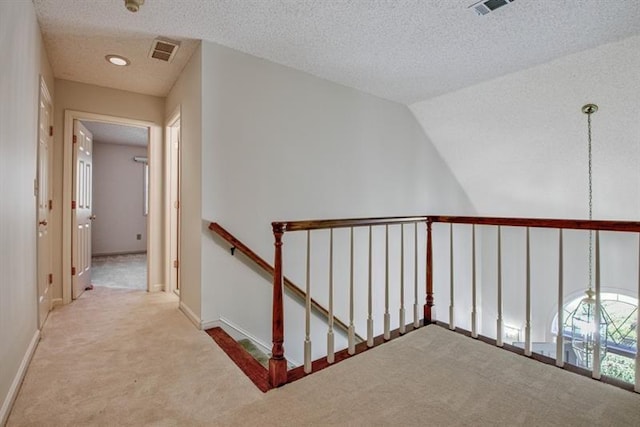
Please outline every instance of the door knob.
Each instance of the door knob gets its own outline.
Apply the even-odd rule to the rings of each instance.
[[[48,223],[47,220],[43,220],[38,223],[43,226],[47,226]]]
[[[96,219],[96,215],[94,215],[96,214],[92,215],[89,217],[89,221],[90,220],[92,221]]]

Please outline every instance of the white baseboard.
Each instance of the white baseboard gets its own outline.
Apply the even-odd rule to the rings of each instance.
[[[151,289],[150,292],[159,292],[164,290],[164,285],[162,284],[153,284],[155,285],[151,285]]]
[[[193,311],[181,301],[180,300],[179,307],[179,308],[185,315],[198,329],[202,329],[201,325],[201,321],[199,317],[193,313]]]
[[[23,380],[40,338],[40,331],[37,329],[31,341],[23,358],[5,399],[0,408],[0,425],[4,426],[7,421],[10,411],[18,393]]]
[[[61,298],[56,298],[52,299],[52,309],[53,307],[62,306],[63,304],[63,299]]]
[[[202,330],[206,330],[211,329],[217,327],[223,327],[223,323],[219,320],[213,320],[211,321],[202,321],[201,324],[201,328]]]
[[[263,352],[266,354],[271,354],[271,346],[260,340],[256,337],[242,328],[227,319],[221,317],[220,319],[208,321],[201,321],[201,329],[206,330],[216,327],[220,327],[230,336],[236,341],[243,339],[249,339],[254,344]],[[287,356],[288,364],[295,366],[299,366],[302,364],[297,361],[291,359]]]

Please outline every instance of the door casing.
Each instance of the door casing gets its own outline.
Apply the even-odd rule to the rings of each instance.
[[[71,273],[72,263],[72,218],[73,212],[71,204],[73,197],[73,120],[80,120],[93,121],[132,126],[145,127],[149,129],[149,139],[148,152],[150,172],[149,199],[149,212],[147,222],[147,260],[147,290],[151,292],[165,290],[163,260],[164,249],[163,202],[164,186],[162,142],[163,128],[156,123],[114,116],[71,110],[64,111],[63,155],[62,234],[62,291],[63,305],[72,302],[72,277]]]

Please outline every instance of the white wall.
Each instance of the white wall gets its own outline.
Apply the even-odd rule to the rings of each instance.
[[[466,191],[480,215],[561,218],[587,218],[587,117],[581,111],[581,106],[591,101],[601,107],[593,117],[593,219],[640,220],[640,124],[636,105],[640,97],[640,84],[636,76],[640,67],[640,37],[633,37],[583,52],[412,105],[411,109]],[[550,340],[550,323],[557,308],[557,231],[532,231],[532,315],[534,340]],[[637,236],[609,233],[603,235],[602,288],[635,296],[637,290]],[[524,299],[525,270],[524,229],[504,228],[503,261],[505,322],[520,328],[524,327]],[[482,269],[478,274],[484,305],[482,309],[482,334],[495,336],[496,306],[496,230],[492,227],[480,228],[479,259]],[[565,237],[565,298],[567,302],[583,293],[588,281],[588,238],[586,232],[566,232]],[[470,301],[464,300],[456,303],[465,322],[470,317]],[[461,298],[470,291],[470,281],[461,281],[459,286]],[[437,302],[448,304],[448,294]],[[469,247],[458,246],[458,251],[468,251]],[[447,313],[440,312],[443,320],[448,321]]]
[[[54,245],[58,245],[59,250],[54,250],[54,282],[53,286],[54,298],[62,298],[62,285],[61,281],[62,273],[62,219],[63,169],[63,148],[64,116],[65,110],[70,110],[107,115],[150,122],[157,126],[160,133],[164,123],[165,98],[140,94],[80,83],[56,79],[55,83],[56,95],[54,106],[53,192],[55,202],[51,217],[53,225],[52,234]],[[160,199],[154,209],[158,216],[150,226],[155,227],[149,237],[162,236],[163,230],[162,214],[163,210],[162,200]],[[155,150],[152,145],[157,143],[151,137],[149,150],[151,162],[162,165],[162,149]],[[163,271],[160,267],[150,271],[150,279],[152,286],[163,282]],[[163,243],[160,239],[152,244],[163,254],[162,247]],[[160,167],[160,174],[156,179],[152,179],[155,185],[161,184],[161,177],[162,167]]]
[[[144,213],[144,165],[133,161],[134,156],[147,157],[147,147],[114,144],[94,140],[93,151],[93,195],[94,205],[93,212],[96,216],[93,226],[92,237],[92,255],[116,254],[120,253],[143,252],[147,250],[147,217]],[[141,234],[141,239],[137,241],[137,234]]]
[[[180,188],[181,195],[180,222],[181,237],[180,235],[181,266],[179,270],[180,278],[180,298],[182,307],[192,314],[192,321],[199,323],[201,312],[201,242],[203,231],[201,208],[201,188],[208,190],[208,183],[201,183],[201,168],[203,164],[201,156],[202,134],[202,124],[204,119],[202,115],[202,63],[201,48],[198,47],[167,97],[164,115],[166,123],[177,108],[181,108],[181,142],[182,146]]]
[[[465,194],[407,107],[320,79],[313,76],[211,43],[202,42],[202,218],[206,221],[217,221],[267,260],[273,260],[273,244],[270,222],[274,220],[448,213],[469,214],[475,212]],[[268,282],[229,255],[226,245],[219,245],[202,225],[202,320],[207,321],[221,317],[230,319],[266,342],[271,339],[271,288]],[[287,304],[286,330],[301,329],[302,322],[293,305]],[[285,259],[285,270],[301,286],[304,275],[301,266]],[[295,257],[296,238],[286,235],[285,248]],[[285,346],[290,352],[301,346],[301,339],[288,337]]]
[[[34,180],[36,176],[36,150],[38,115],[39,73],[44,76],[51,92],[54,88],[51,70],[43,46],[32,2],[0,2],[0,47],[6,56],[0,64],[0,198],[2,202],[0,212],[0,423],[4,423],[39,335],[37,327],[36,256],[36,208],[34,194]]]

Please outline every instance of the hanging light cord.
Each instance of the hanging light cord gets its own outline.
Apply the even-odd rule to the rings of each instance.
[[[592,220],[593,207],[592,196],[592,142],[591,119],[591,112],[587,112],[588,136],[588,219]],[[588,285],[590,290],[592,289],[593,277],[593,230],[590,230],[589,235],[589,252],[588,256],[589,280]]]

